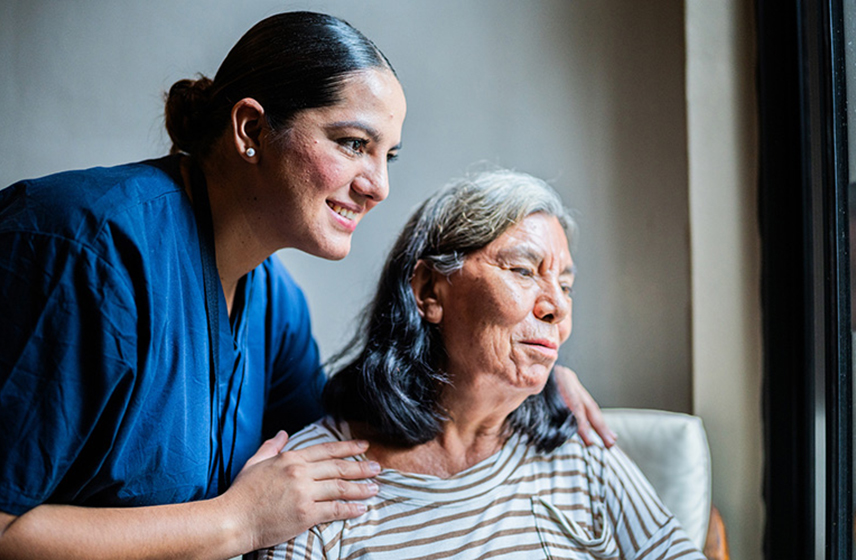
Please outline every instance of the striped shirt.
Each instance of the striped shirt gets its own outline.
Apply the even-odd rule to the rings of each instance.
[[[319,525],[288,542],[249,556],[253,559],[364,559],[383,560],[436,559],[682,559],[705,560],[637,468],[618,448],[586,447],[577,435],[551,453],[540,453],[521,436],[513,435],[495,455],[448,479],[384,469],[375,479],[381,488],[378,495],[367,501],[369,511],[356,519]],[[288,449],[296,449],[319,443],[352,439],[347,423],[337,424],[326,418],[289,439]]]

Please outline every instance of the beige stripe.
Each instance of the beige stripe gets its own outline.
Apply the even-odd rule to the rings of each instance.
[[[344,530],[335,532],[332,539],[324,544],[324,548],[325,552],[328,552],[335,547],[342,537]],[[344,529],[348,528],[348,519],[344,523]],[[323,530],[318,534],[323,536]]]
[[[665,535],[655,542],[650,544],[648,548],[644,550],[639,552],[638,558],[643,558],[647,555],[652,553],[654,549],[655,549],[671,538],[677,530],[677,526],[673,525],[670,531]]]
[[[293,557],[295,544],[293,540],[288,542],[285,553],[285,557],[286,559],[291,558]],[[273,553],[271,556],[273,557]]]
[[[542,543],[534,543],[527,545],[521,545],[513,547],[509,547],[489,552],[478,557],[476,560],[483,560],[500,556],[504,556],[513,552],[525,552],[542,549]]]
[[[316,539],[314,532],[310,531],[307,534],[305,552],[304,556],[304,560],[312,560],[312,554],[314,543]]]
[[[290,438],[286,449],[291,450],[296,450],[305,448],[318,443],[330,443],[329,437],[325,434],[321,433],[317,430],[311,430],[305,434],[302,434],[298,439],[292,440]]]
[[[572,470],[568,471],[558,471],[551,473],[546,471],[511,479],[511,478],[507,481],[506,485],[510,486],[530,482],[553,479],[567,479],[580,478],[585,479],[585,473],[579,470]]]
[[[534,493],[527,492],[508,495],[491,502],[490,507],[497,507],[514,500],[524,500],[529,501],[532,496],[549,496],[559,494],[577,494],[581,493],[585,496],[585,490],[579,486],[574,488],[547,488]],[[379,519],[368,520],[350,525],[354,529],[361,529],[367,527],[377,526],[391,522],[419,516],[439,508],[434,505],[428,505],[411,510],[395,514]],[[431,522],[419,526],[429,526],[446,522],[460,520],[482,512],[485,508],[477,508],[441,517],[433,518]],[[575,504],[569,507],[562,505],[559,509],[566,511],[582,509],[591,517],[591,509],[587,505]],[[383,534],[377,532],[373,534]]]
[[[507,470],[509,464],[516,459],[519,464],[513,468],[515,469],[519,468],[525,458],[525,453],[510,453],[502,465],[491,470],[496,470],[487,476],[468,484],[458,486],[454,488],[434,488],[428,491],[419,486],[410,486],[405,483],[393,482],[385,479],[382,475],[376,478],[381,482],[390,486],[407,489],[421,493],[428,492],[432,494],[460,493],[490,482],[497,478]],[[470,472],[467,475],[460,478],[469,478]],[[495,487],[501,483],[491,485]],[[494,463],[489,466],[493,467]]]
[[[514,486],[523,483],[564,478],[570,479],[574,477],[583,478],[584,473],[579,470],[572,470],[568,471],[559,471],[552,473],[546,472],[542,472],[515,478],[510,478],[500,485],[490,487],[481,492],[475,493],[467,494],[456,500],[446,500],[442,503],[452,503],[462,501],[468,501],[485,495],[500,486]],[[479,485],[481,483],[476,483],[455,488],[443,488],[445,489],[411,487],[395,483],[385,480],[379,480],[382,484],[416,492],[422,495],[407,499],[418,500],[427,500],[434,495],[445,495],[455,493],[462,493]],[[436,506],[443,505],[438,503]]]
[[[625,522],[628,528],[627,534],[633,543],[635,549],[639,547],[639,541],[645,542],[652,537],[654,531],[648,527],[640,513],[637,503],[642,501],[648,513],[650,520],[656,523],[657,520],[650,508],[649,502],[639,490],[633,481],[628,479],[628,485],[621,487],[622,492],[615,486],[616,480],[610,480],[608,485],[613,495],[617,497],[623,494],[627,494],[625,500],[636,517],[631,518],[628,511],[622,507],[614,508],[616,513],[623,513]],[[636,535],[637,531],[641,531],[645,536],[641,539]],[[612,522],[617,526],[617,519]],[[625,470],[625,478],[629,477]]]
[[[629,466],[625,456],[620,451],[615,454],[615,461],[616,471],[622,471],[624,474],[624,479],[628,481],[628,485],[625,488],[629,494],[628,500],[636,515],[637,525],[645,535],[645,540],[650,539],[654,532],[663,525],[664,518],[668,519],[668,515],[659,504],[649,498],[648,492],[642,492],[642,483],[639,479],[636,470]],[[637,505],[639,502],[643,506],[648,515],[647,519],[654,524],[653,530],[645,521],[646,518],[642,516]],[[655,514],[655,509],[659,514]]]
[[[436,560],[454,556],[468,550],[480,548],[490,541],[497,538],[518,535],[533,534],[537,535],[537,531],[535,527],[524,528],[502,531],[493,534],[477,541],[472,541],[463,546],[456,549],[444,551],[429,555],[420,557],[420,560]],[[350,560],[359,556],[382,552],[395,551],[402,551],[415,545],[422,544],[438,543],[442,542],[444,535],[436,535],[431,538],[422,539],[394,545],[368,547],[360,548],[342,560]]]
[[[552,542],[543,544],[546,546],[553,549],[568,550],[585,554],[590,554],[589,550],[583,546],[578,544],[572,544],[570,541],[565,543]],[[609,560],[613,558],[620,558],[620,556],[602,557],[598,556],[598,560]],[[562,535],[567,539],[567,535]]]
[[[404,533],[408,533],[423,528],[446,524],[469,516],[473,513],[483,513],[484,510],[475,510],[466,514],[447,517],[442,520],[433,520],[408,526],[401,526],[358,537],[349,537],[343,540],[343,546],[352,546],[363,541]],[[410,543],[417,543],[428,544],[436,540],[441,536],[445,538],[452,538],[466,535],[477,529],[492,525],[502,518],[528,517],[532,515],[531,509],[502,511],[493,517],[482,521],[477,524],[459,530],[451,531],[440,534],[436,533],[429,539],[421,539]]]
[[[626,536],[631,541],[631,545],[634,550],[638,550],[639,546],[639,542],[636,537],[634,528],[639,529],[638,511],[636,512],[637,518],[635,521],[629,517],[629,512],[625,510],[624,501],[630,502],[631,507],[635,510],[635,506],[627,496],[624,500],[619,501],[617,492],[611,481],[607,486],[611,489],[612,497],[607,499],[605,504],[607,515],[612,526],[617,528],[623,525],[626,527]],[[615,507],[611,507],[610,502],[612,502]]]
[[[547,522],[551,525],[556,525],[555,519],[547,515],[533,512],[534,517],[543,521]],[[542,532],[552,534],[556,536],[563,536],[568,537],[567,533],[563,530],[557,529],[549,529],[545,527],[541,529]],[[593,526],[588,523],[577,523],[591,535],[593,532]]]

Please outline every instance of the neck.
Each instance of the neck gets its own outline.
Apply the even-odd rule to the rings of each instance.
[[[217,270],[230,316],[237,287],[241,278],[265,260],[277,248],[265,248],[252,225],[252,219],[239,195],[242,189],[234,187],[239,183],[234,173],[230,173],[226,166],[208,161],[202,163],[202,171],[205,176],[212,217]],[[189,160],[185,158],[182,162],[181,169],[186,191],[191,197]]]
[[[440,435],[427,443],[408,449],[390,447],[368,438],[371,444],[367,456],[384,467],[402,471],[448,478],[473,466],[499,451],[509,436],[504,419],[522,403],[521,398],[511,399],[499,392],[494,397],[483,387],[456,386],[442,398],[442,405],[448,416]],[[369,434],[359,433],[363,437]]]

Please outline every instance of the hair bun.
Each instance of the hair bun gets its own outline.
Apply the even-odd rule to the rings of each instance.
[[[171,149],[171,153],[183,152],[192,154],[196,152],[199,144],[207,135],[210,124],[209,114],[212,80],[204,76],[200,76],[197,80],[183,79],[176,82],[165,96],[165,125],[173,145]]]

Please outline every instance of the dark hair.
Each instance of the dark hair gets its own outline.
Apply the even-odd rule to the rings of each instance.
[[[452,183],[429,198],[413,214],[399,236],[384,266],[375,296],[364,317],[361,328],[347,349],[333,359],[333,363],[343,362],[358,353],[327,382],[323,397],[326,410],[337,419],[365,423],[371,431],[371,436],[388,445],[410,447],[429,441],[439,435],[445,415],[439,404],[440,393],[449,382],[442,370],[446,355],[439,328],[420,317],[410,283],[417,262],[422,259],[440,273],[448,276],[461,268],[467,255],[484,247],[529,215],[540,212],[557,217],[569,236],[574,225],[556,192],[544,182],[524,173],[500,170],[480,174]],[[562,403],[552,372],[543,391],[526,399],[507,419],[507,427],[513,432],[525,435],[541,452],[555,449],[575,433],[577,424],[572,414]]]
[[[383,68],[395,73],[388,60],[371,41],[345,21],[329,15],[311,12],[287,12],[268,17],[255,25],[236,43],[220,66],[213,81],[203,76],[195,80],[184,79],[175,83],[165,97],[165,125],[173,144],[171,153],[182,152],[204,157],[226,127],[234,104],[245,97],[253,98],[264,107],[268,123],[273,130],[288,126],[297,112],[306,109],[330,106],[339,102],[342,82],[352,73],[371,68]]]

